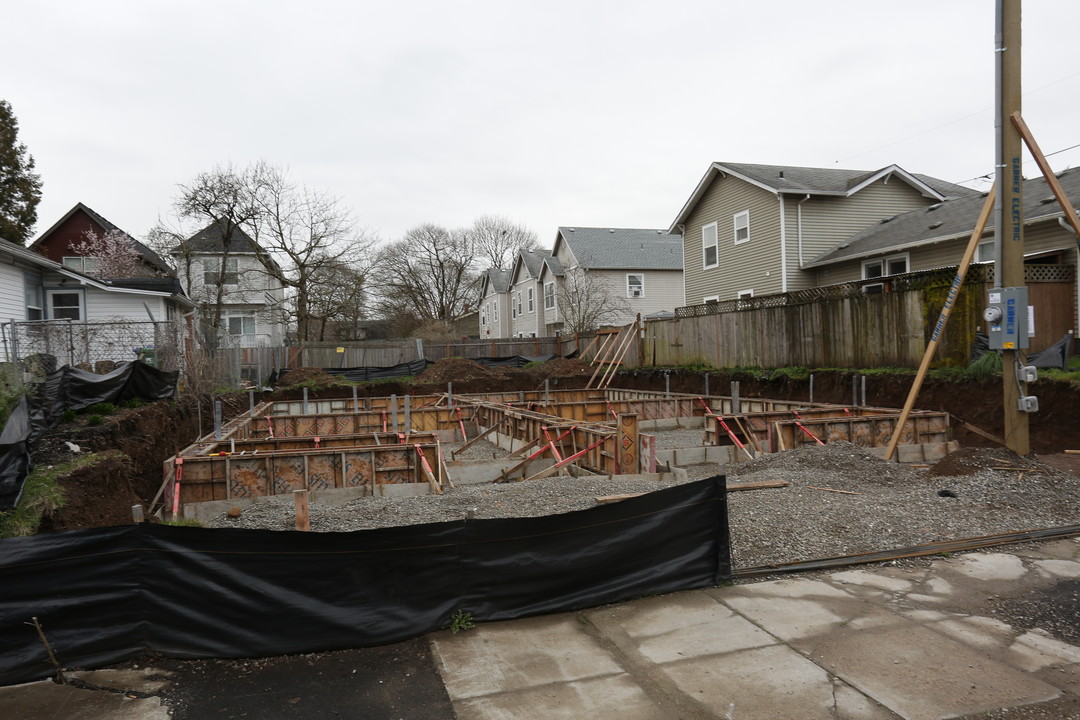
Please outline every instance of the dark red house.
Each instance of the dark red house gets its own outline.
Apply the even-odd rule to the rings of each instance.
[[[83,241],[88,230],[100,235],[113,231],[123,232],[122,230],[87,206],[80,202],[51,227],[43,233],[31,244],[29,249],[75,270],[92,274],[94,269],[92,262],[79,256],[73,247]],[[147,275],[152,276],[163,274],[171,275],[172,271],[164,260],[156,253],[146,246],[132,238],[141,257],[148,270]]]

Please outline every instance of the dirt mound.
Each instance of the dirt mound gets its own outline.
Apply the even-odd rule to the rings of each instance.
[[[316,384],[321,385],[328,385],[333,384],[337,381],[336,377],[319,368],[309,367],[301,367],[289,371],[278,379],[277,387],[288,387],[297,385],[308,381],[312,381]]]
[[[985,470],[1015,470],[1019,472],[1038,468],[1042,465],[1037,461],[1022,457],[1005,448],[977,448],[965,447],[951,453],[929,468],[927,475],[937,477],[953,477],[974,475]]]
[[[578,359],[556,358],[528,368],[530,373],[541,380],[547,379],[569,377],[590,377],[595,370],[594,366]]]
[[[472,360],[461,358],[445,358],[435,363],[414,379],[419,383],[429,383],[444,384],[448,382],[491,381],[499,381],[505,379],[505,374],[501,369],[483,366]]]
[[[807,445],[785,452],[762,455],[750,462],[729,465],[727,469],[728,474],[744,476],[762,472],[783,471],[810,478],[822,472],[838,473],[860,482],[891,483],[910,482],[915,471],[909,466],[888,462],[872,454],[866,449],[847,442],[831,442],[825,445]]]

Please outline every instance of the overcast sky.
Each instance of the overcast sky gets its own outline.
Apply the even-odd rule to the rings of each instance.
[[[80,200],[138,238],[171,210],[178,184],[221,164],[245,165],[260,158],[289,168],[295,180],[332,192],[353,210],[358,223],[387,241],[424,222],[462,227],[481,214],[501,214],[534,229],[549,247],[559,226],[668,227],[712,160],[873,170],[891,164],[957,182],[993,171],[994,5],[993,0],[908,0],[890,3],[833,0],[590,2],[586,0],[413,2],[117,2],[40,2],[7,5],[0,94],[11,103],[45,186],[36,231],[41,233]],[[1080,144],[1080,4],[1072,0],[1028,0],[1024,7],[1023,114],[1045,153]],[[1079,147],[1050,158],[1056,170],[1080,164]]]

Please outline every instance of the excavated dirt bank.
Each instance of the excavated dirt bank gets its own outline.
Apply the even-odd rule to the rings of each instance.
[[[119,449],[131,462],[112,464],[88,471],[65,482],[69,489],[67,505],[46,522],[44,530],[85,528],[130,522],[130,506],[138,501],[147,504],[161,484],[161,463],[201,433],[212,428],[212,410],[206,403],[161,403],[108,415],[102,425],[93,428],[75,424],[60,425],[45,438],[34,462],[54,465],[74,457],[62,441],[73,442],[85,450]],[[1043,380],[1032,386],[1039,398],[1041,411],[1031,416],[1031,445],[1043,463],[1080,476],[1080,456],[1062,454],[1063,449],[1080,449],[1080,393],[1068,384]],[[949,411],[953,416],[954,437],[967,447],[994,447],[994,443],[962,426],[957,417],[990,434],[1001,435],[1003,427],[1000,415],[1001,382],[965,383],[927,382],[917,404],[919,408]],[[550,379],[552,389],[583,387],[591,376],[592,367],[577,361],[557,361],[520,369],[497,368],[500,378],[485,375],[453,381],[455,392],[532,390],[542,386],[545,378]],[[731,380],[739,380],[741,396],[809,400],[809,383],[785,378],[768,379],[745,374],[732,375],[711,373],[708,386],[713,394],[727,394]],[[871,406],[902,407],[910,387],[911,376],[872,376],[867,378],[867,401]],[[851,373],[815,372],[814,401],[851,403]],[[361,396],[445,392],[445,381],[427,383],[374,383],[360,387]],[[664,390],[665,373],[639,371],[620,374],[611,385],[635,389]],[[672,392],[700,393],[704,391],[705,376],[699,372],[677,371],[669,373]],[[223,397],[225,416],[247,409],[247,395]],[[339,389],[312,394],[312,398],[346,395]],[[470,373],[480,366],[470,361],[451,361],[470,364]],[[276,400],[295,393],[279,393]]]

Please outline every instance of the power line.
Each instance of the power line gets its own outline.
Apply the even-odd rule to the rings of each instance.
[[[961,184],[978,180],[992,180],[994,176],[993,172],[958,181],[956,181],[952,184]],[[1048,153],[1044,153],[1044,157],[1048,158],[1061,153],[1078,148],[1080,148],[1080,143]],[[1022,164],[1026,166],[1036,161],[1033,159],[1029,159]]]

